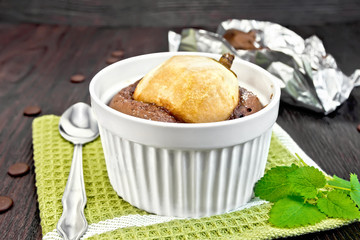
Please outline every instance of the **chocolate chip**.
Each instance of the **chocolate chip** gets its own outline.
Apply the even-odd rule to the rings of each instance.
[[[116,50],[111,53],[111,54],[113,57],[120,58],[124,56],[124,51],[122,50]]]
[[[22,176],[28,173],[30,169],[30,168],[27,164],[23,163],[17,163],[12,165],[11,165],[8,170],[8,174],[14,177]]]
[[[357,129],[360,133],[360,123],[357,127]]]
[[[70,81],[73,83],[80,83],[84,81],[85,80],[85,76],[81,74],[76,74],[72,76],[71,75]]]
[[[0,196],[0,213],[4,212],[8,210],[12,207],[13,203],[13,200],[11,198],[4,196]]]
[[[112,64],[120,60],[119,58],[115,57],[109,57],[106,61],[107,64]]]
[[[247,112],[252,112],[252,109],[251,108],[247,108]]]
[[[23,114],[26,116],[35,116],[41,113],[41,108],[37,106],[28,106],[24,109]]]

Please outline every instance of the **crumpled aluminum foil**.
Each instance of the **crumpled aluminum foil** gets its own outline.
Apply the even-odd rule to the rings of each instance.
[[[326,114],[333,112],[337,107],[347,100],[353,88],[360,85],[360,69],[356,70],[351,76],[346,76],[338,67],[334,58],[326,52],[322,42],[318,37],[314,36],[304,39],[292,31],[278,24],[268,22],[252,20],[242,20],[232,19],[223,22],[219,25],[216,33],[211,32],[200,29],[184,29],[180,35],[170,30],[168,35],[169,45],[169,51],[189,51],[206,52],[222,54],[227,52],[231,52],[238,57],[256,64],[267,70],[278,78],[282,89],[282,93],[281,100],[290,104],[302,107]],[[262,46],[266,48],[255,50],[236,50],[222,37],[227,29],[236,29],[245,32],[252,30],[256,30],[256,39],[255,46]]]

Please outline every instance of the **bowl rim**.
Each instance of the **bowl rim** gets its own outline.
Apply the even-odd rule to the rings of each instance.
[[[250,62],[241,59],[237,57],[233,60],[261,72],[269,77],[271,80],[274,90],[272,97],[269,104],[259,111],[253,114],[240,118],[215,122],[199,123],[176,123],[155,121],[136,117],[123,113],[111,108],[98,97],[95,92],[95,83],[101,80],[101,76],[110,71],[124,64],[135,62],[139,59],[148,58],[152,58],[158,56],[170,57],[176,55],[191,55],[211,57],[217,59],[221,58],[221,54],[194,52],[155,52],[157,53],[152,53],[140,55],[121,60],[106,67],[97,72],[91,80],[89,86],[90,96],[95,103],[108,113],[117,117],[124,118],[129,121],[132,121],[141,124],[160,127],[171,128],[197,129],[200,128],[209,128],[227,126],[236,125],[245,122],[252,121],[252,119],[257,118],[262,115],[265,115],[275,107],[280,99],[281,89],[280,91],[279,79],[264,69]]]

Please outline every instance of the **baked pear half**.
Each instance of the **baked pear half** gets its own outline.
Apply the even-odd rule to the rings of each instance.
[[[239,102],[239,85],[237,77],[230,69],[233,59],[232,55],[226,54],[218,61],[209,57],[186,55],[180,55],[174,56],[164,62],[146,74],[141,80],[134,91],[133,98],[138,101],[155,104],[165,108],[169,111],[177,118],[188,123],[201,123],[222,121],[227,120]]]

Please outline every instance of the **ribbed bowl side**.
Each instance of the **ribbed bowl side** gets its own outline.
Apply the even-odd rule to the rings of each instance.
[[[105,156],[108,174],[112,185],[119,196],[138,208],[161,215],[184,217],[199,217],[220,214],[237,208],[249,201],[252,197],[254,184],[263,174],[265,168],[271,136],[271,129],[267,130],[264,134],[246,143],[213,150],[180,150],[156,148],[128,141],[112,134],[109,130],[100,127],[101,138]]]

